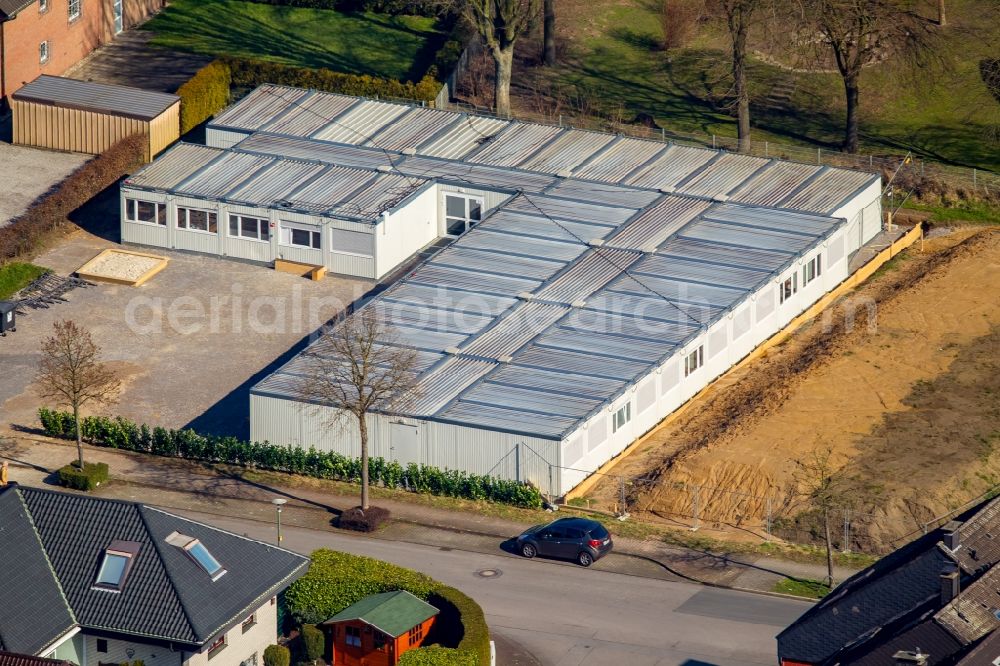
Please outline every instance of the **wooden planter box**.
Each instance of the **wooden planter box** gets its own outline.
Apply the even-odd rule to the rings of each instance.
[[[289,273],[303,277],[307,277],[315,281],[321,280],[326,274],[327,267],[280,259],[274,261],[274,269],[280,272]]]

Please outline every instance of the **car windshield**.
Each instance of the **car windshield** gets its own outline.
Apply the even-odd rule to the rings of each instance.
[[[590,530],[590,534],[591,538],[601,540],[608,538],[609,534],[605,527],[599,524]]]

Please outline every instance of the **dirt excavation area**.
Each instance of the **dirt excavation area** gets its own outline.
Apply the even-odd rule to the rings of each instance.
[[[673,421],[656,429],[638,449],[611,471],[625,476],[630,490],[629,511],[642,517],[690,526],[695,518],[706,527],[761,533],[770,510],[776,534],[801,541],[818,532],[807,520],[816,505],[803,498],[815,460],[823,456],[840,486],[838,502],[850,511],[850,547],[878,554],[922,530],[923,524],[1000,485],[1000,233],[994,230],[961,230],[927,239],[922,253],[919,243],[886,265],[876,275],[760,359],[728,374]],[[590,494],[590,500],[609,509],[618,498],[618,479],[608,478]],[[838,514],[833,523],[840,541],[843,521]]]

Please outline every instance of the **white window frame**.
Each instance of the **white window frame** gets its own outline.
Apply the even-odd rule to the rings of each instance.
[[[227,235],[232,238],[247,240],[264,243],[270,243],[271,231],[269,219],[256,216],[231,213],[229,216],[229,223],[227,229]],[[252,220],[257,222],[257,236],[249,236],[243,234],[243,220]],[[232,230],[234,222],[236,225],[237,233],[233,235]],[[267,238],[260,237],[266,234]]]
[[[814,280],[821,276],[822,269],[821,262],[821,255],[818,254],[807,262],[804,264],[802,271],[803,276],[802,285],[804,287]]]
[[[627,402],[614,413],[612,420],[612,430],[613,434],[623,427],[631,421],[631,402]]]
[[[451,238],[456,238],[467,232],[482,221],[483,213],[485,209],[485,202],[482,196],[453,192],[444,192],[444,198],[442,203],[445,223],[444,224],[444,236]],[[463,217],[449,215],[447,206],[449,197],[463,199],[465,209]],[[464,221],[464,230],[458,234],[452,234],[449,230],[449,220],[459,221],[460,220]],[[471,214],[470,200],[479,203],[479,214],[478,219],[472,219]]]
[[[166,204],[162,202],[157,202],[134,198],[129,197],[125,199],[125,216],[127,221],[136,224],[143,224],[158,227],[167,227],[167,211]],[[138,219],[138,206],[140,203],[154,205],[154,221]]]
[[[257,623],[257,618],[256,613],[253,613],[246,618],[245,618],[241,624],[242,633],[245,633],[251,630]],[[257,661],[254,659],[254,664]],[[254,657],[255,658],[256,654],[255,653]]]
[[[320,226],[306,223],[299,223],[282,220],[280,223],[279,236],[279,244],[283,246],[304,249],[309,249],[322,250],[322,230]],[[297,230],[310,233],[310,245],[297,244],[292,242],[292,230]],[[313,242],[317,242],[317,245],[312,245]]]
[[[779,286],[779,305],[784,303],[797,293],[798,285],[798,272],[793,272],[791,276],[782,282]]]
[[[223,634],[214,641],[209,647],[207,651],[207,658],[211,659],[226,647],[228,646],[227,635]]]
[[[218,211],[179,205],[175,207],[176,213],[176,225],[178,229],[198,233],[212,235],[218,235]],[[206,219],[207,230],[195,229],[190,226],[189,214],[191,211],[205,213]],[[211,227],[214,221],[215,231],[211,231]]]
[[[48,0],[39,0],[39,13],[43,13],[47,11],[48,9]]]
[[[79,18],[81,14],[82,10],[82,0],[68,0],[68,18],[71,22]]]
[[[44,40],[39,43],[39,63],[44,64],[48,62],[49,56],[49,44],[48,40]]]
[[[704,345],[699,345],[699,347],[686,355],[684,361],[685,368],[684,371],[685,377],[688,377],[704,365]]]

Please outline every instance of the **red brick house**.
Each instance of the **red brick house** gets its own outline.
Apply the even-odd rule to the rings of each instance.
[[[395,666],[403,653],[422,644],[433,624],[438,613],[438,609],[405,591],[394,591],[369,596],[347,608],[323,623],[327,630],[332,646],[331,663],[337,666]]]
[[[12,93],[41,74],[60,75],[99,46],[110,41],[123,30],[140,23],[163,6],[165,0],[0,0],[0,102],[5,102]]]

